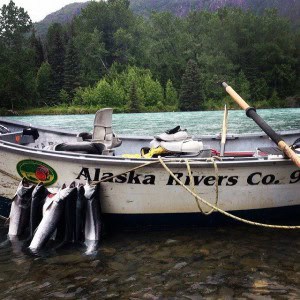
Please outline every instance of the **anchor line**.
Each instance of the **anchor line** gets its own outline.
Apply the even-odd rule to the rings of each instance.
[[[218,170],[217,165],[215,161],[216,159],[220,160],[220,157],[214,157],[207,159],[207,162],[211,161],[214,166],[216,174],[216,183],[215,187],[216,191],[216,197],[215,204],[212,204],[196,194],[194,184],[192,190],[188,187],[180,180],[176,177],[174,173],[170,170],[166,164],[168,162],[181,162],[184,160],[163,160],[159,155],[158,160],[148,162],[138,166],[116,175],[97,181],[93,182],[98,183],[105,182],[114,178],[121,175],[152,165],[159,163],[163,166],[165,170],[169,173],[176,182],[195,198],[198,207],[200,212],[206,214],[206,215],[211,214],[214,210],[226,216],[241,222],[251,225],[263,227],[267,228],[284,229],[300,229],[300,226],[273,225],[251,221],[243,218],[238,217],[221,209],[217,205],[219,197],[218,184]],[[1,173],[19,182],[19,178],[1,169],[0,168],[0,173]],[[193,185],[193,179],[188,159],[185,159],[190,180]],[[210,212],[204,212],[200,205],[199,201],[211,208]],[[8,220],[4,217],[0,216],[1,220],[2,219]]]
[[[241,218],[234,215],[223,210],[215,205],[210,203],[204,199],[202,198],[194,192],[181,181],[175,175],[169,168],[161,157],[158,158],[161,164],[164,168],[172,177],[176,182],[188,192],[195,198],[216,211],[226,216],[244,223],[251,225],[268,228],[281,229],[300,229],[300,226],[292,226],[278,225],[274,225],[256,222]]]
[[[20,177],[19,179],[18,177],[11,174],[1,169],[0,168],[0,173],[1,173],[17,181],[20,181]]]
[[[213,205],[217,206],[219,197],[219,190],[218,186],[219,176],[218,168],[216,163],[216,159],[219,160],[223,160],[219,157],[215,156],[210,158],[209,158],[205,161],[210,162],[212,162],[214,166],[216,178],[215,187],[216,195],[215,200],[215,204]],[[194,178],[193,178],[191,169],[190,164],[188,159],[185,159],[185,161],[187,168],[188,174],[190,179],[190,183],[192,186],[192,190],[196,195],[196,191],[194,182]],[[200,212],[206,215],[210,215],[211,213],[215,211],[214,207],[213,209],[212,207],[211,210],[207,212],[204,211],[201,207],[201,205],[196,196],[195,199],[197,205]]]

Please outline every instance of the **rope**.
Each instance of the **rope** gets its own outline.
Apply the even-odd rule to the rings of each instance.
[[[222,214],[231,218],[247,224],[263,227],[267,228],[284,229],[300,229],[300,226],[291,226],[277,225],[273,225],[256,222],[255,222],[238,217],[221,209],[214,205],[208,202],[199,196],[186,186],[182,181],[177,178],[171,170],[170,170],[161,157],[158,158],[161,164],[165,169],[173,178],[176,182],[180,185],[193,196],[200,201],[215,210]]]
[[[190,164],[188,159],[185,159],[185,161],[187,168],[188,174],[190,179],[190,183],[192,186],[192,191],[196,194],[195,184],[194,183],[194,179],[192,175]],[[214,160],[212,158],[212,161],[214,164],[215,169],[216,173],[216,184],[215,186],[216,190],[216,194],[215,205],[217,205],[218,201],[218,169],[216,164]],[[206,212],[201,208],[201,205],[197,197],[195,197],[195,200],[197,205],[200,212],[206,215],[210,215],[214,210],[213,207],[210,211]]]
[[[98,181],[92,181],[95,183],[100,183],[108,181],[119,176],[124,175],[128,173],[145,167],[151,165],[157,164],[161,161],[158,160],[149,162],[146,163],[133,168],[121,173],[106,178]],[[167,162],[174,162],[174,160],[164,160]],[[182,160],[178,160],[175,162],[179,162]]]
[[[20,178],[9,173],[1,169],[0,168],[0,173],[1,173],[19,182],[20,180]]]
[[[167,166],[164,162],[175,162],[174,160],[163,160],[160,156],[157,161],[152,161],[138,166],[116,175],[111,176],[102,180],[95,181],[99,183],[108,181],[114,178],[145,167],[151,165],[157,164],[159,162],[169,174],[173,177],[176,182],[180,185],[195,198],[198,207],[200,211],[206,215],[210,215],[213,211],[217,211],[222,214],[231,218],[247,224],[263,227],[269,228],[284,229],[300,229],[300,226],[295,226],[273,225],[255,222],[238,217],[219,208],[217,206],[219,196],[218,185],[218,168],[215,159],[221,159],[217,157],[210,158],[206,161],[211,161],[214,165],[215,170],[216,174],[216,182],[215,186],[216,192],[216,197],[215,204],[210,203],[196,194],[193,177],[188,159],[185,160],[187,167],[188,172],[190,179],[191,184],[192,182],[192,190],[190,189],[182,183]],[[0,173],[1,173],[17,181],[21,181],[19,178],[7,172],[0,169]],[[210,212],[204,212],[200,205],[200,201],[211,208]],[[0,219],[7,221],[7,218],[0,215]]]

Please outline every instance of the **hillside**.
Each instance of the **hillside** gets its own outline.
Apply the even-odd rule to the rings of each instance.
[[[87,6],[89,2],[86,2],[82,3],[73,3],[63,7],[63,8],[55,12],[48,15],[41,21],[34,24],[36,30],[38,35],[42,37],[44,37],[47,33],[47,31],[49,27],[52,23],[59,23],[63,24],[71,22],[74,17],[80,14],[81,10]]]
[[[245,9],[250,9],[260,14],[265,8],[276,8],[281,15],[290,18],[294,22],[299,24],[300,14],[300,0],[288,0],[290,1],[282,0],[175,0],[171,1],[167,0],[131,0],[131,7],[134,12],[141,15],[148,16],[153,11],[168,11],[180,16],[185,16],[193,10],[205,10],[214,11],[220,8],[229,6],[238,7]]]
[[[239,7],[243,9],[250,9],[260,14],[267,8],[276,8],[281,15],[291,19],[296,26],[300,25],[300,0],[288,0],[290,1],[282,0],[171,0],[131,0],[130,6],[134,13],[144,16],[149,16],[154,11],[160,12],[167,11],[179,16],[183,17],[194,10],[205,10],[214,11],[220,8],[227,7]],[[43,20],[35,24],[36,31],[39,36],[43,37],[46,35],[49,25],[56,22],[62,24],[69,23],[76,15],[80,14],[81,10],[87,6],[90,2],[85,2],[83,3],[72,3],[55,12],[50,14]]]

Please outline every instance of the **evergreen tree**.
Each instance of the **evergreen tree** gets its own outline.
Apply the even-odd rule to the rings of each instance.
[[[64,89],[72,99],[75,93],[75,89],[79,87],[80,85],[80,70],[78,54],[76,49],[72,38],[71,37],[68,44],[65,62],[64,87]]]
[[[48,61],[51,66],[53,79],[52,91],[53,95],[53,99],[58,102],[59,98],[59,94],[64,85],[64,70],[65,52],[65,48],[63,34],[63,29],[61,24],[55,23],[49,28],[47,36],[47,41]]]
[[[32,25],[29,15],[21,8],[17,7],[13,1],[10,1],[8,5],[3,5],[0,11],[0,92],[1,106],[12,109],[18,108],[26,105],[30,105],[35,96],[34,93],[34,74],[35,76],[34,67],[33,54],[28,44],[28,40],[25,34],[30,32]]]
[[[196,111],[200,109],[203,105],[203,101],[204,101],[202,93],[200,89],[200,76],[199,69],[197,63],[193,60],[189,60],[187,64],[185,72],[182,78],[179,107],[181,111]]]
[[[41,40],[41,39],[36,37],[35,30],[32,30],[31,38],[30,39],[30,43],[31,47],[34,52],[34,57],[36,70],[38,70],[42,64],[45,60],[44,52],[43,47]]]
[[[38,103],[39,107],[43,102],[47,104],[51,103],[52,97],[52,83],[53,85],[52,78],[52,72],[50,64],[48,62],[44,62],[39,69],[37,74],[36,81],[36,88],[38,99]]]
[[[137,92],[136,82],[134,81],[132,81],[130,89],[129,98],[129,111],[132,113],[136,113],[140,112],[140,105]]]
[[[178,94],[175,88],[174,88],[171,80],[168,80],[166,86],[165,95],[165,99],[164,104],[166,105],[177,106],[178,104]]]

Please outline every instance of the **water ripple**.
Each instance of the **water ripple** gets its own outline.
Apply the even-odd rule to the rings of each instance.
[[[223,111],[198,111],[196,112],[179,112],[157,113],[125,114],[117,114],[113,115],[113,126],[114,130],[117,134],[140,135],[154,135],[179,125],[184,128],[188,129],[191,134],[199,135],[204,134],[216,134],[221,131],[223,116]],[[18,116],[9,118],[22,121],[37,125],[47,126],[76,131],[91,131],[93,126],[94,115],[88,114],[83,115],[28,116]],[[258,110],[259,115],[276,131],[300,129],[300,108],[293,108],[291,109],[266,109]],[[243,133],[258,132],[262,130],[250,119],[246,117],[244,112],[240,110],[230,110],[228,118],[228,132],[233,133]]]

